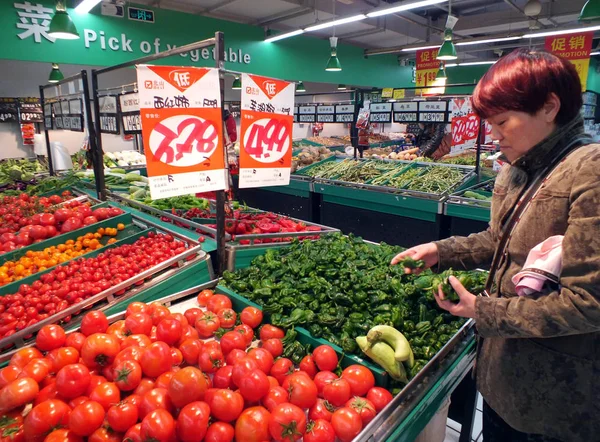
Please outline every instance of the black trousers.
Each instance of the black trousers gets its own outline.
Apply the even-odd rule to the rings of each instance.
[[[484,400],[483,407],[483,442],[561,442],[560,440],[537,434],[530,434],[517,431],[508,425],[495,411],[491,409]]]

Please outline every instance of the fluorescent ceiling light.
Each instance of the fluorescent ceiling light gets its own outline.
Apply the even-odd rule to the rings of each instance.
[[[491,65],[496,63],[496,61],[480,61],[478,62],[474,62],[458,63],[459,66],[467,66],[486,65]]]
[[[363,14],[357,15],[328,22],[308,27],[303,30],[306,32],[310,32],[320,30],[339,25],[345,24],[362,20],[368,17]]]
[[[286,33],[280,34],[270,37],[265,40],[265,42],[273,42],[281,40],[287,38],[299,35],[305,32],[301,29],[298,30],[293,31]]]
[[[596,52],[592,52],[591,51],[590,56],[600,55],[600,51],[594,51]]]
[[[422,7],[429,6],[442,3],[447,2],[447,0],[425,0],[416,2],[379,10],[368,13],[367,16],[371,18],[394,13],[405,11]]]
[[[75,9],[76,12],[82,14],[88,13],[88,12],[101,2],[101,0],[83,0]]]
[[[481,40],[471,41],[458,41],[454,43],[457,46],[461,46],[481,44],[500,42],[518,40],[522,38],[521,36],[515,36],[511,37],[507,37],[493,38]]]
[[[459,65],[455,63],[453,64],[445,64],[445,65],[446,68],[455,67]]]
[[[600,30],[600,26],[594,26],[590,27],[585,27],[573,29],[564,30],[560,30],[545,32],[527,34],[523,35],[523,38],[538,38],[550,36],[566,34],[573,33],[578,33],[585,32],[596,31]]]
[[[429,49],[437,48],[441,45],[431,45],[433,46],[428,46],[409,48],[403,48],[402,51],[406,52],[410,52],[415,51]]]

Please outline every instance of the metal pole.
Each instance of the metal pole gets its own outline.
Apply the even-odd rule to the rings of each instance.
[[[49,133],[45,121],[46,116],[45,113],[45,105],[44,90],[44,86],[40,85],[39,87],[40,93],[40,100],[44,114],[44,127],[45,137],[47,152],[49,172],[50,176],[55,174],[52,155],[50,143]]]
[[[218,266],[218,275],[221,276],[226,268],[226,259],[225,218],[225,208],[226,200],[224,190],[216,191],[216,206],[217,211],[216,216],[217,231],[216,235]],[[215,60],[217,69],[224,68],[224,59],[225,55],[224,36],[223,32],[215,32]],[[224,104],[224,79],[220,73],[221,116],[223,114]],[[227,153],[224,145],[225,168],[227,172]],[[222,136],[224,140],[225,125],[223,122],[223,132]],[[227,173],[227,182],[229,182],[229,177]]]
[[[81,74],[85,116],[89,138],[89,148],[92,159],[97,193],[98,198],[102,200],[106,199],[105,188],[102,186],[103,194],[100,190],[100,175],[102,175],[102,184],[104,180],[103,171],[103,161],[101,156],[100,159],[100,166],[103,172],[99,174],[96,165],[98,161],[96,157],[97,147],[97,134],[94,125],[94,121],[92,117],[89,87],[87,71],[82,70]]]
[[[98,92],[98,74],[97,70],[92,70],[92,85],[95,131],[96,137],[96,142],[90,144],[90,150],[95,178],[96,187],[98,199],[105,201],[107,197],[106,194],[103,159],[102,138],[100,120],[99,116],[100,110]],[[91,113],[88,118],[92,118]],[[93,127],[91,123],[89,127]]]
[[[476,155],[476,169],[475,169],[477,177],[477,183],[480,183],[481,177],[481,168],[480,164],[481,156],[481,139],[483,128],[484,122],[485,121],[480,118],[479,119],[479,126],[477,138]]]

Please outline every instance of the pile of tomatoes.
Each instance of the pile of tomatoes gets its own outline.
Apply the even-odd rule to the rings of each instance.
[[[32,285],[22,284],[17,293],[0,297],[0,340],[33,325],[71,306],[113,287],[158,264],[184,252],[186,248],[184,243],[174,239],[172,235],[150,232],[147,237],[142,237],[132,244],[125,244],[105,251],[95,257],[78,259],[57,267],[51,271],[42,275]],[[72,318],[68,317],[63,320],[67,323]],[[123,295],[125,289],[116,294]]]
[[[76,442],[86,440],[93,442],[201,442],[239,442],[290,441],[318,442],[351,441],[393,397],[387,390],[374,386],[373,374],[365,367],[358,365],[347,367],[338,377],[338,356],[330,346],[319,346],[303,360],[298,370],[287,358],[281,358],[281,341],[284,331],[271,325],[264,325],[259,329],[263,313],[252,307],[245,308],[239,316],[231,309],[231,301],[226,296],[205,291],[197,298],[201,308],[189,308],[184,314],[174,313],[159,303],[147,304],[135,302],[128,306],[125,318],[110,325],[103,313],[90,311],[83,319],[80,331],[68,335],[57,325],[46,326],[38,334],[35,347],[21,349],[14,354],[8,366],[0,371],[0,434],[9,434],[11,442]],[[223,318],[237,337],[230,342],[200,339],[201,335],[212,335],[212,331],[205,327],[211,315]]]

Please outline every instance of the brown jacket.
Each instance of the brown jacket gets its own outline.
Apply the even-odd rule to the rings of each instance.
[[[592,144],[578,148],[560,164],[522,217],[514,232],[495,278],[495,289],[490,298],[478,297],[476,303],[476,324],[480,337],[477,364],[477,385],[487,402],[511,427],[523,432],[541,434],[567,442],[600,441],[600,145]],[[473,268],[490,265],[500,235],[502,222],[513,207],[527,184],[567,142],[583,132],[583,123],[580,118],[555,133],[510,166],[505,166],[497,178],[493,194],[490,226],[486,231],[466,237],[456,237],[438,242],[440,268]],[[523,266],[529,251],[536,245],[552,235],[563,235],[563,268],[559,288],[547,295],[518,297],[511,279]]]

